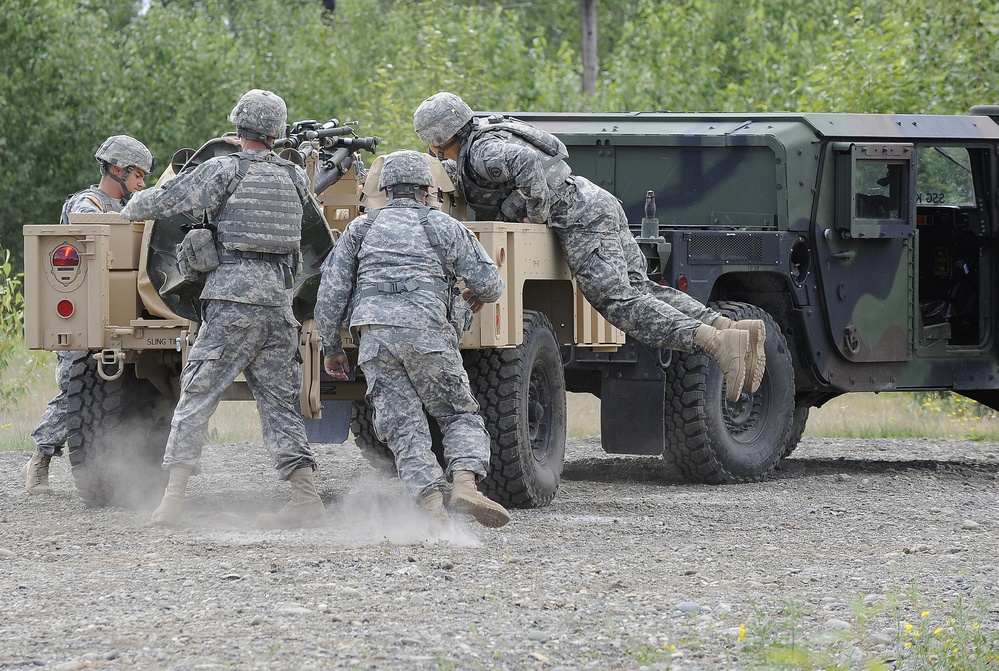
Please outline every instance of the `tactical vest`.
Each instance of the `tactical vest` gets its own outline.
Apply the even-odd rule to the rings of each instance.
[[[476,140],[488,134],[493,134],[507,141],[531,148],[539,154],[552,200],[560,199],[571,182],[571,169],[565,161],[568,153],[564,143],[552,134],[519,120],[495,115],[477,120],[468,137],[461,147],[457,161],[457,189],[478,215],[497,220],[503,219],[499,208],[516,188],[513,182],[506,184],[496,184],[477,180],[469,162],[468,151]]]
[[[356,298],[359,299],[380,294],[400,293],[419,290],[428,291],[439,294],[447,306],[448,319],[450,319],[450,302],[448,298],[453,291],[456,284],[456,278],[452,270],[448,267],[440,241],[429,222],[430,206],[420,204],[414,208],[408,206],[404,209],[417,209],[420,219],[420,223],[432,248],[440,261],[445,281],[435,280],[421,280],[411,279],[373,284],[358,288]],[[383,208],[379,208],[368,213],[360,232],[358,250],[371,226],[383,210],[389,207],[395,207],[390,204]]]
[[[69,224],[70,207],[79,197],[84,196],[90,200],[103,213],[120,211],[122,208],[120,201],[113,199],[95,185],[75,193],[67,198],[62,208],[60,216],[60,224],[67,225]]]
[[[251,152],[239,152],[233,155],[240,158],[235,188],[219,212],[216,227],[217,241],[225,250],[274,254],[287,254],[299,251],[303,211],[302,198],[291,176],[296,166],[271,153]]]

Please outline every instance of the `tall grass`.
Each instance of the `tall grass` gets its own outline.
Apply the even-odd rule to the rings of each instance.
[[[822,407],[811,410],[804,437],[881,438],[905,439],[922,437],[993,442],[999,441],[999,414],[989,408],[960,395],[947,392],[939,393],[922,392],[916,393],[887,392],[879,394],[867,393],[847,394],[831,400]]]
[[[921,437],[999,442],[999,414],[959,395],[946,393],[865,393],[847,394],[811,410],[804,437],[887,438],[903,439]],[[31,449],[33,445],[30,435],[47,402],[57,391],[54,379],[55,356],[47,353],[47,361],[40,374],[32,376],[27,397],[0,408],[0,450]],[[253,402],[223,402],[212,418],[209,427],[209,443],[261,441],[259,419]],[[598,436],[600,431],[600,400],[592,395],[569,393],[567,410],[569,438]]]
[[[46,362],[39,375],[31,376],[28,394],[19,400],[8,403],[0,409],[0,451],[31,449],[35,446],[30,434],[40,418],[48,401],[57,394],[58,388],[55,382],[55,355],[51,353],[38,353]],[[262,438],[258,416],[253,401],[223,402],[209,423],[208,443],[222,443],[242,441],[260,442]]]

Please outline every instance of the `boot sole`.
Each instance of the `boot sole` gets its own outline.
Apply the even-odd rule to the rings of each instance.
[[[750,372],[749,367],[754,351],[751,346],[749,333],[740,329],[735,330],[741,333],[746,333],[745,341],[740,337],[740,346],[745,342],[746,353],[741,370],[742,374],[735,379],[730,381],[728,375],[726,375],[726,382],[727,386],[726,395],[729,402],[735,402],[739,401]]]
[[[749,358],[747,362],[747,371],[743,389],[749,393],[756,393],[760,387],[765,371],[765,351],[766,331],[764,322],[759,321],[759,328],[754,328],[758,320],[754,320],[748,330],[750,337]]]
[[[488,507],[478,503],[464,499],[452,497],[450,501],[451,509],[457,512],[472,515],[481,525],[491,528],[498,528],[506,525],[510,520],[510,516],[505,510]]]

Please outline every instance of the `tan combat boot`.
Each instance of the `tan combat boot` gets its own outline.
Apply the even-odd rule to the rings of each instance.
[[[766,334],[765,325],[762,320],[743,320],[735,321],[723,316],[718,316],[711,325],[721,330],[733,328],[747,331],[750,336],[750,360],[747,364],[747,372],[743,388],[745,392],[754,393],[759,389],[765,370],[765,348]]]
[[[259,515],[256,519],[258,529],[284,529],[313,528],[325,526],[327,522],[325,507],[317,492],[312,467],[306,467],[294,470],[288,479],[292,490],[292,500],[276,513],[272,514],[267,513]]]
[[[419,502],[419,506],[428,514],[430,531],[434,534],[447,533],[452,530],[452,525],[450,517],[444,506],[443,495],[440,491],[433,491],[422,498]]]
[[[162,500],[153,513],[150,521],[151,525],[172,527],[179,524],[182,512],[186,489],[192,469],[181,467],[170,467],[169,472],[169,479]]]
[[[49,465],[52,457],[44,452],[40,449],[36,449],[27,463],[24,468],[26,488],[29,494],[51,494],[53,490],[49,484],[48,478],[49,474]]]
[[[727,389],[727,397],[730,402],[735,402],[740,398],[745,380],[749,355],[749,332],[738,329],[729,329],[721,330],[703,323],[697,329],[694,336],[694,344],[707,353],[717,362],[725,378]]]
[[[458,512],[470,514],[481,524],[488,527],[502,527],[510,521],[510,515],[504,507],[484,496],[476,487],[476,473],[469,471],[455,471],[453,475],[453,487],[450,500],[451,509]]]

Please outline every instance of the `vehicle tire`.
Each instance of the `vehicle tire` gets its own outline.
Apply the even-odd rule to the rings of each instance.
[[[394,456],[387,444],[379,440],[375,433],[373,422],[373,409],[364,401],[354,401],[351,416],[351,431],[354,437],[354,441],[362,456],[374,470],[389,476],[397,476]]]
[[[787,441],[782,452],[781,459],[788,457],[797,447],[803,435],[811,407],[803,405],[799,405],[795,407],[792,417],[791,426]]]
[[[492,443],[489,473],[479,484],[487,496],[507,507],[532,508],[544,506],[551,502],[559,486],[564,463],[566,432],[566,399],[564,373],[560,350],[550,322],[541,312],[525,311],[523,344],[517,347],[465,351],[465,358],[471,384]]]
[[[394,454],[386,443],[378,439],[375,433],[373,423],[373,409],[364,401],[355,401],[352,408],[351,421],[351,431],[354,437],[354,441],[361,454],[373,469],[389,477],[394,477],[398,475],[396,467]],[[433,417],[427,416],[430,431],[433,451],[442,469],[446,468],[443,457],[443,449],[442,434],[436,421]]]
[[[666,369],[666,411],[664,421],[665,444],[664,458],[671,459],[686,479],[694,482],[717,484],[759,481],[771,473],[785,453],[791,433],[794,410],[794,374],[789,350],[781,330],[771,316],[758,307],[746,303],[724,302],[712,306],[733,320],[762,319],[766,327],[766,371],[758,391],[754,394],[743,393],[739,401],[730,404],[724,393],[724,378],[717,364],[704,352],[675,353],[672,364]]]
[[[134,365],[127,364],[123,373],[117,380],[105,380],[98,374],[96,362],[87,354],[73,360],[67,399],[68,450],[72,473],[81,498],[87,507],[102,507],[113,506],[138,508],[157,503],[161,498],[169,474],[161,468],[176,399],[165,396],[148,380],[136,378]]]

